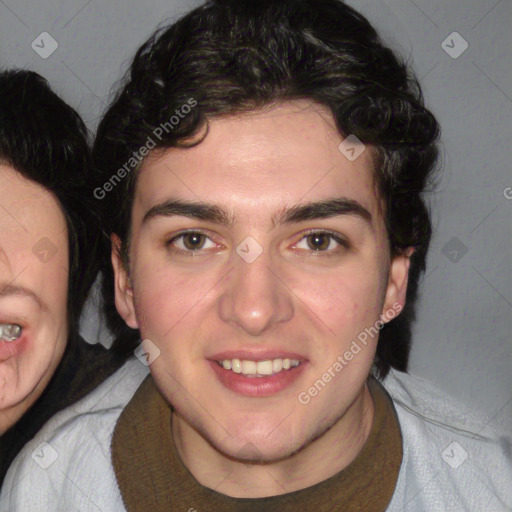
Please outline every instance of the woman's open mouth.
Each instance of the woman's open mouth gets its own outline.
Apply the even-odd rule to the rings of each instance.
[[[0,363],[1,363],[18,354],[22,349],[25,343],[25,338],[23,335],[23,329],[18,324],[12,324],[0,323]]]

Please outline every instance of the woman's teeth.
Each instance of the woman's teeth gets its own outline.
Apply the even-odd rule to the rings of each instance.
[[[14,324],[0,324],[0,341],[4,341],[9,343],[14,341],[20,338],[22,330],[21,326]]]
[[[227,370],[250,377],[260,377],[269,376],[291,368],[296,367],[300,364],[300,361],[295,359],[281,359],[277,359],[255,362],[256,361],[234,359],[230,360],[223,360],[218,362],[218,364]]]

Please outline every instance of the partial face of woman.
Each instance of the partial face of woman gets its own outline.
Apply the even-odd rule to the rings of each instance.
[[[48,384],[62,358],[68,337],[67,310],[68,275],[69,271],[67,229],[64,215],[55,197],[42,186],[25,178],[10,166],[0,164],[0,434],[12,426],[37,399]]]

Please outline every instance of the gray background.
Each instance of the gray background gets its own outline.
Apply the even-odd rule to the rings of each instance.
[[[370,0],[348,2],[369,18],[380,30],[386,41],[411,61],[423,85],[427,103],[437,116],[443,129],[443,170],[435,194],[429,197],[434,211],[435,235],[423,284],[409,372],[426,377],[460,400],[502,421],[512,417],[512,355],[510,330],[512,323],[512,187],[510,139],[512,134],[512,0]],[[92,131],[109,100],[113,85],[120,79],[136,49],[164,20],[173,19],[199,3],[183,0],[108,1],[90,0],[0,0],[0,66],[29,68],[45,76],[57,92],[80,112]],[[83,322],[83,333],[90,342],[109,338],[91,300]],[[58,42],[58,48],[45,60],[30,46],[34,40],[41,46],[39,34],[46,31]],[[458,32],[468,44],[467,50],[455,59],[442,48],[454,53],[463,47],[453,32]]]

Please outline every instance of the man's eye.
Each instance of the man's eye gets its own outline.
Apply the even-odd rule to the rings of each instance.
[[[315,233],[310,233],[303,237],[295,246],[296,248],[316,251],[321,252],[330,252],[340,246],[340,245],[346,247],[347,243],[341,238],[332,233],[324,232],[313,232]]]
[[[169,246],[173,246],[177,249],[183,251],[198,251],[198,250],[211,248],[217,245],[211,241],[208,236],[202,233],[198,232],[186,232],[188,233],[183,233],[171,239],[168,243]]]

